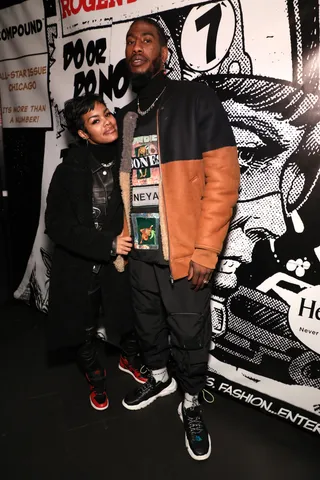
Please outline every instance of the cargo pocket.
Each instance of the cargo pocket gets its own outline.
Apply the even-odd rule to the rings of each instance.
[[[207,366],[209,349],[207,336],[210,327],[210,323],[204,314],[171,314],[168,319],[171,335],[172,356],[176,366],[176,375],[184,392],[195,394],[202,390],[206,380]]]
[[[171,336],[171,346],[186,350],[197,350],[203,348],[205,344],[205,318],[203,314],[195,313],[175,313],[169,315],[168,320]]]

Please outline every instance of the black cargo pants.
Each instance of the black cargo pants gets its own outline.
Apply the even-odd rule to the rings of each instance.
[[[196,292],[191,287],[191,282],[184,278],[171,283],[169,267],[130,259],[130,269],[132,288],[133,305],[136,315],[136,329],[147,367],[154,370],[165,367],[169,358],[170,350],[176,365],[178,379],[183,391],[192,394],[197,394],[205,387],[207,370],[207,366],[211,336],[210,296],[211,284]]]

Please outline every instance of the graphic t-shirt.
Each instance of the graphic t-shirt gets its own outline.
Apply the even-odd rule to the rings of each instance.
[[[153,263],[168,264],[163,258],[161,243],[161,239],[159,215],[159,194],[160,172],[160,160],[158,148],[158,139],[156,131],[156,118],[155,120],[156,108],[153,113],[145,116],[149,118],[139,117],[132,144],[131,167],[131,218],[134,246],[131,254],[133,258]]]

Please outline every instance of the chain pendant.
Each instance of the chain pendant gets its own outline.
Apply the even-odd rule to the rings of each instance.
[[[162,95],[164,92],[166,88],[166,86],[165,86],[159,95],[150,106],[146,110],[142,111],[140,108],[139,97],[137,100],[137,111],[140,116],[144,116],[151,111],[154,107],[156,103]]]

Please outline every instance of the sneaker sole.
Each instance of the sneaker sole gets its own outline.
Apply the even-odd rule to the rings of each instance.
[[[152,403],[158,398],[163,397],[169,395],[173,393],[177,390],[177,384],[174,378],[172,378],[171,384],[158,394],[153,397],[149,398],[149,399],[142,402],[137,405],[127,405],[123,399],[122,404],[126,409],[134,411],[142,409],[146,407]]]
[[[122,372],[130,374],[135,380],[137,382],[141,384],[147,383],[144,381],[142,381],[137,378],[130,370],[123,368],[119,363],[118,367],[120,371],[121,370]]]
[[[209,458],[211,454],[211,438],[209,434],[208,433],[209,447],[208,451],[205,455],[199,456],[194,454],[191,448],[186,434],[185,435],[185,443],[187,450],[189,454],[193,459],[197,461],[201,461],[205,460]],[[180,403],[178,409],[178,413],[182,423],[184,423],[183,419],[182,410],[182,403]]]
[[[102,411],[106,410],[109,406],[109,401],[107,405],[107,406],[100,408],[96,407],[93,403],[91,399],[92,398],[89,398],[91,406],[97,411]]]

